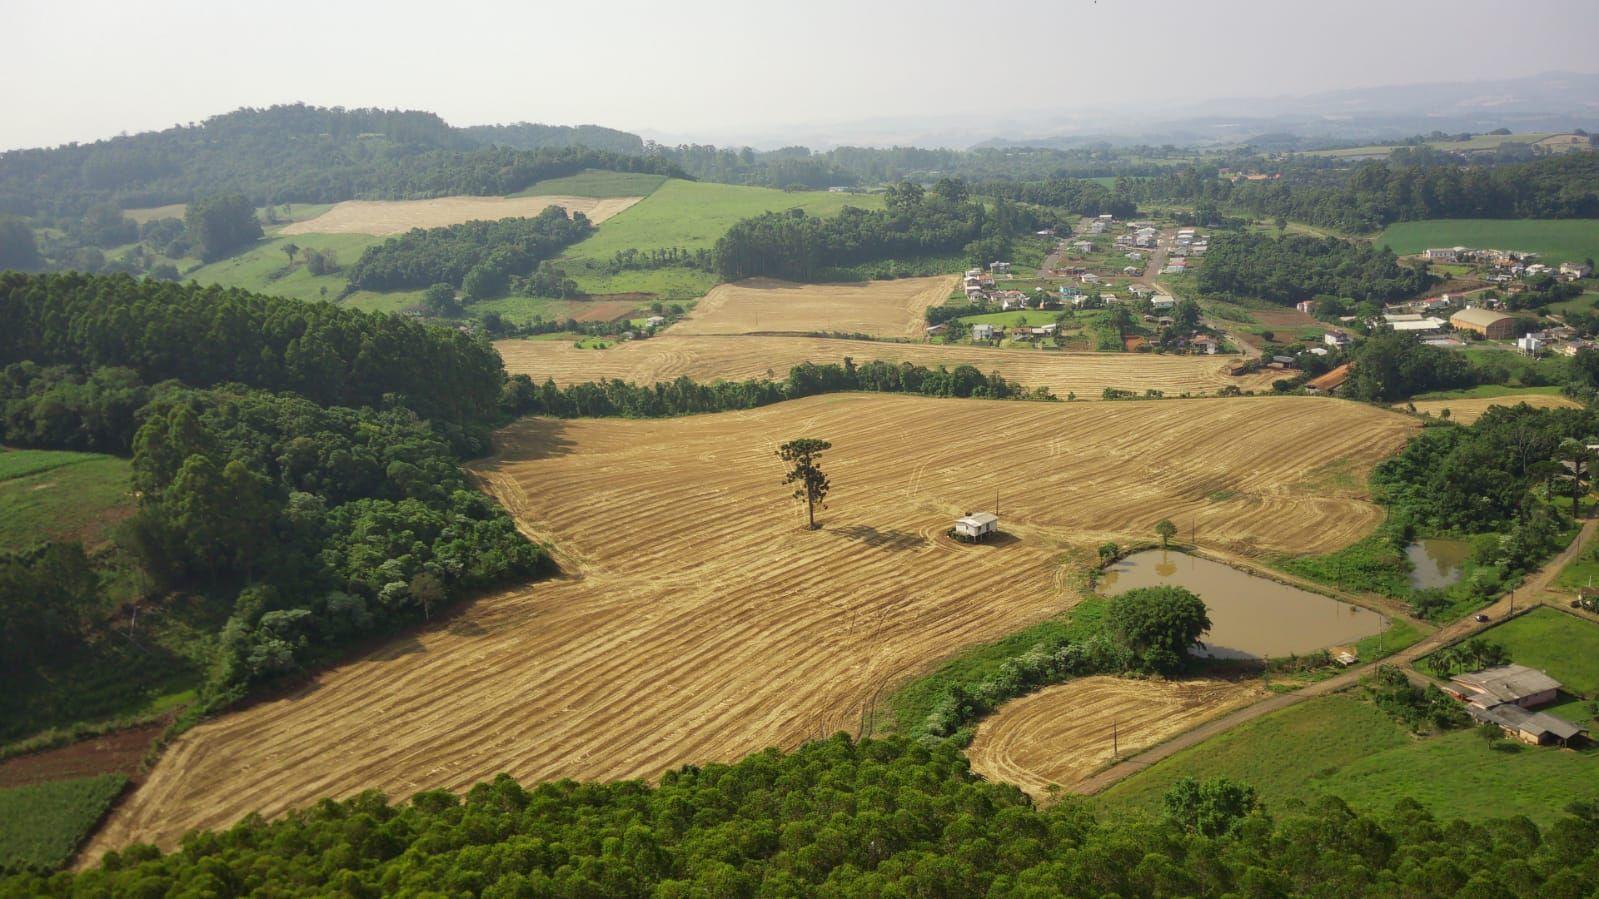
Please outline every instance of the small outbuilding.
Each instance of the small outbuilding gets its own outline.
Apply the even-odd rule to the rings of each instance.
[[[985,512],[969,513],[955,521],[953,534],[957,539],[970,542],[979,542],[997,532],[997,515]]]

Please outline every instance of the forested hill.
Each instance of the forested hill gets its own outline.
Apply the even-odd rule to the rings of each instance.
[[[292,391],[320,404],[347,406],[407,406],[423,417],[458,427],[477,428],[494,417],[504,374],[501,360],[489,345],[455,331],[429,327],[400,316],[365,313],[324,303],[304,303],[218,287],[71,273],[35,275],[0,273],[0,365],[27,360],[46,365],[67,364],[91,369],[112,366],[130,368],[150,384],[171,378],[197,388],[231,382],[273,391]]]
[[[468,126],[459,131],[480,144],[528,150],[582,146],[595,150],[640,156],[644,151],[644,140],[636,134],[596,125],[560,126],[522,122],[512,124]]]
[[[520,125],[497,129],[456,129],[429,112],[328,109],[298,105],[243,109],[187,126],[58,148],[18,150],[0,154],[0,212],[59,222],[75,219],[91,206],[108,203],[126,209],[187,202],[209,195],[240,193],[258,205],[289,202],[334,202],[351,199],[405,199],[457,194],[501,194],[514,192],[538,180],[594,168],[682,175],[676,164],[623,148],[639,138],[605,129]],[[602,137],[616,152],[578,145],[588,136]]]

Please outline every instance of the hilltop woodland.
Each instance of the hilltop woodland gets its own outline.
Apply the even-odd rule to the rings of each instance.
[[[1327,167],[1325,163],[1295,160],[1282,165],[1279,179],[1233,181],[1218,177],[1215,168],[1189,168],[1133,183],[1130,188],[1141,200],[1193,203],[1202,219],[1223,208],[1245,211],[1261,218],[1291,220],[1350,232],[1371,233],[1397,221],[1445,218],[1599,218],[1599,153],[1573,153],[1530,162],[1497,166],[1464,166],[1423,154],[1402,160],[1369,162],[1352,169]]]
[[[761,276],[800,281],[827,280],[830,272],[861,263],[893,257],[902,258],[958,253],[975,262],[1008,257],[1011,237],[1039,226],[1038,211],[1003,200],[996,201],[992,212],[971,198],[967,185],[958,179],[942,179],[929,191],[910,181],[888,187],[882,211],[846,207],[837,215],[823,220],[800,211],[772,212],[737,222],[716,244],[714,254],[716,273],[726,281]]]
[[[1425,269],[1399,265],[1394,252],[1354,241],[1292,234],[1276,237],[1258,233],[1218,231],[1212,239],[1212,244],[1199,271],[1197,286],[1209,295],[1259,297],[1285,306],[1314,295],[1345,297],[1360,301],[1384,302],[1415,297],[1436,280]]]
[[[460,796],[436,790],[392,806],[375,792],[321,804],[270,823],[255,816],[222,833],[192,835],[171,855],[138,846],[106,856],[103,866],[77,874],[19,875],[0,883],[0,896],[54,896],[198,894],[385,894],[743,896],[761,895],[890,896],[1508,896],[1576,899],[1599,890],[1599,809],[1581,802],[1544,830],[1524,819],[1440,822],[1408,799],[1383,816],[1357,812],[1330,796],[1304,808],[1265,809],[1251,788],[1226,780],[1179,780],[1166,795],[1161,815],[1100,819],[1085,801],[1070,799],[1040,811],[1015,787],[978,779],[954,743],[919,744],[903,738],[854,742],[841,735],[784,754],[769,750],[738,762],[668,771],[655,788],[637,781],[601,784],[562,781],[525,789],[503,775]]]
[[[439,283],[464,289],[467,299],[482,299],[502,295],[516,279],[525,279],[534,274],[540,264],[558,255],[562,249],[592,234],[595,228],[581,212],[569,218],[563,208],[551,205],[536,217],[467,222],[444,227],[412,230],[366,249],[349,272],[349,291],[423,289]]]
[[[201,710],[236,698],[250,685],[293,672],[363,635],[416,621],[474,590],[533,575],[545,564],[542,551],[522,538],[505,511],[467,484],[457,458],[483,449],[505,376],[493,348],[455,333],[402,319],[229,291],[112,277],[0,275],[0,435],[8,445],[130,454],[139,510],[118,535],[118,554],[137,561],[182,636],[161,646],[204,672]],[[9,684],[28,684],[0,698],[8,738],[42,722],[70,719],[93,700],[74,693],[76,669],[94,670],[111,654],[131,666],[122,675],[131,688],[165,660],[121,659],[127,648],[105,632],[119,612],[81,548],[44,545],[0,558],[0,660]]]

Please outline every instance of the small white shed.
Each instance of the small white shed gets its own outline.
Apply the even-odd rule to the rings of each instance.
[[[976,541],[996,532],[998,519],[996,515],[984,512],[968,514],[956,520],[954,530],[956,537],[960,539]]]

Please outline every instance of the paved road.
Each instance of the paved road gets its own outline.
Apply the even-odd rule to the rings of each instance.
[[[1327,695],[1354,685],[1375,663],[1368,663],[1291,693],[1275,695],[1263,701],[1211,721],[1117,764],[1071,787],[1070,792],[1085,795],[1097,794],[1129,776],[1179,752],[1244,723],[1315,697]],[[1479,623],[1471,616],[1440,629],[1412,646],[1380,661],[1409,668],[1421,657],[1437,649],[1470,637],[1496,623],[1511,611],[1517,592],[1521,593],[1520,608],[1540,602],[1540,594],[1547,589],[1559,572],[1592,538],[1599,520],[1588,520],[1570,545],[1541,568],[1517,590],[1503,597],[1481,612],[1489,617],[1489,622]]]

